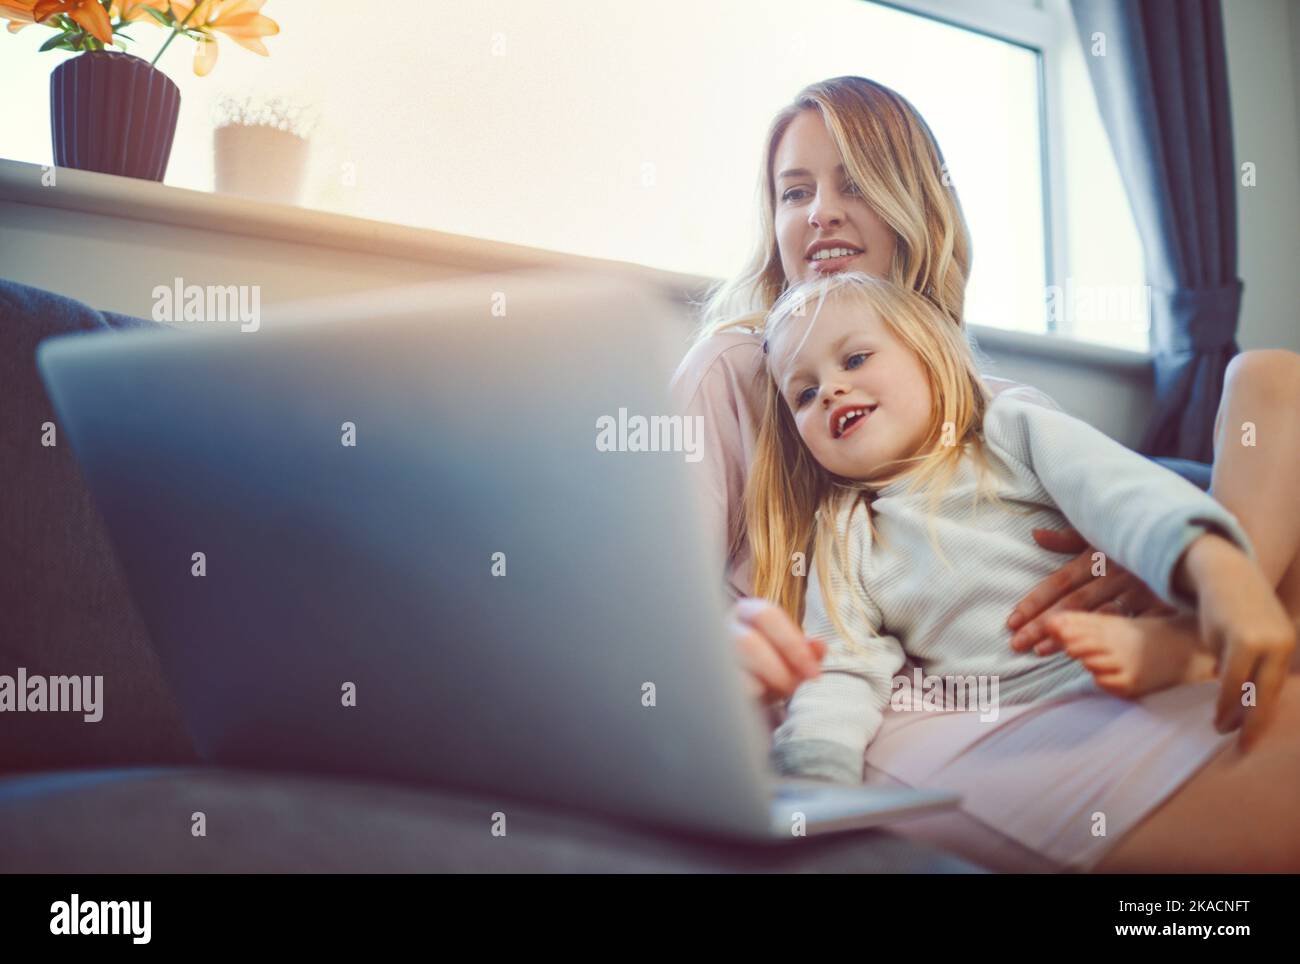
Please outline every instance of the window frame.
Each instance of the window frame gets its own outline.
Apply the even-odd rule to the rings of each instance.
[[[1043,319],[1045,335],[1075,340],[1067,318],[1064,325],[1046,311],[1046,290],[1054,285],[1063,288],[1069,275],[1068,216],[1064,164],[1066,159],[1061,44],[1069,41],[1066,0],[1004,0],[994,3],[984,0],[865,0],[870,3],[927,18],[1025,48],[1036,55],[1041,146],[1040,156],[1045,277]]]

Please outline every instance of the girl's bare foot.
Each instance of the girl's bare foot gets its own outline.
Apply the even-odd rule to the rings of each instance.
[[[1217,676],[1214,656],[1200,647],[1195,616],[1188,615],[1132,618],[1087,612],[1066,611],[1050,616],[1045,625],[1047,633],[1062,645],[1066,654],[1080,661],[1092,673],[1099,688],[1118,696],[1133,698],[1152,691],[1186,682],[1198,682],[1213,679]]]

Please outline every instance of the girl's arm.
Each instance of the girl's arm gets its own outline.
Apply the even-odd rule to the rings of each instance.
[[[1242,749],[1249,749],[1267,727],[1278,701],[1296,645],[1296,628],[1261,569],[1232,543],[1217,535],[1204,535],[1193,542],[1181,559],[1174,574],[1174,586],[1181,594],[1196,598],[1201,637],[1218,655],[1222,681],[1214,725],[1223,733],[1242,726]]]
[[[831,635],[820,675],[800,685],[788,705],[786,716],[774,735],[772,764],[781,775],[822,779],[846,783],[862,782],[865,751],[881,726],[884,710],[889,704],[893,680],[904,665],[905,657],[899,640],[892,636],[878,636],[858,642]]]
[[[1189,482],[1118,443],[1086,423],[1065,414],[1008,397],[999,397],[990,405],[985,421],[985,439],[1034,477],[1076,529],[1105,556],[1098,562],[1116,562],[1137,574],[1162,600],[1179,609],[1190,609],[1194,602],[1172,584],[1177,565],[1192,543],[1207,533],[1217,533],[1233,543],[1248,556],[1253,554],[1248,537],[1235,518],[1216,501]]]
[[[845,578],[836,563],[831,566],[831,584],[837,611],[849,636],[840,635],[829,616],[814,565],[809,571],[804,626],[808,634],[828,641],[820,675],[801,684],[788,705],[786,718],[774,735],[772,762],[778,773],[789,776],[810,777],[848,783],[862,782],[865,750],[880,727],[892,693],[893,681],[906,661],[900,641],[892,635],[876,635],[882,617],[857,579],[867,542],[865,514],[859,513],[849,533],[850,577]]]

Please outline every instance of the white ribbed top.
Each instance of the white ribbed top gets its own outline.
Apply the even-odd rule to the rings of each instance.
[[[847,537],[850,571],[846,575],[831,560],[831,581],[850,639],[839,636],[828,617],[814,566],[809,564],[804,631],[829,643],[820,677],[799,686],[775,735],[774,762],[779,772],[857,782],[862,778],[864,751],[878,729],[899,671],[910,680],[912,663],[929,676],[996,678],[998,701],[1010,705],[1099,690],[1082,664],[1060,652],[1046,657],[1012,651],[1006,621],[1014,607],[1035,585],[1062,565],[1063,557],[1035,545],[1031,529],[1074,527],[1108,559],[1127,567],[1170,604],[1186,611],[1190,603],[1174,595],[1171,582],[1176,564],[1190,543],[1207,531],[1217,531],[1253,555],[1247,536],[1230,513],[1192,484],[1065,413],[1004,393],[990,404],[982,427],[1000,506],[984,500],[972,508],[977,476],[969,455],[938,505],[933,524],[949,568],[936,553],[927,527],[929,495],[898,481],[879,490],[871,507],[879,539],[874,542],[863,506],[848,517],[852,499],[845,499],[836,515],[838,530]]]

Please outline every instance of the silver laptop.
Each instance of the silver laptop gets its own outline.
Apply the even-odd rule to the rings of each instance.
[[[649,286],[582,275],[525,270],[296,305],[253,326],[216,322],[172,330],[61,337],[40,346],[39,366],[105,522],[196,747],[211,763],[358,776],[494,792],[688,831],[756,839],[866,827],[957,804],[958,794],[909,788],[777,782],[767,768],[768,736],[726,634],[722,567],[696,511],[699,440],[672,431],[666,381],[685,348],[680,310]],[[635,430],[658,415],[656,444]],[[113,713],[113,679],[107,678],[104,713]]]

